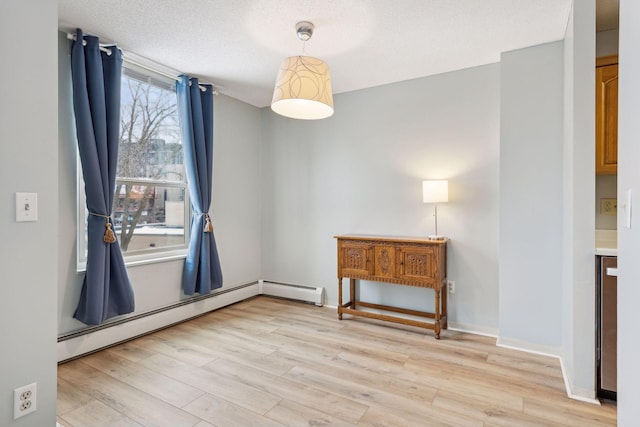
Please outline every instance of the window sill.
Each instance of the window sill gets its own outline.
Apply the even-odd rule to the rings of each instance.
[[[167,262],[183,259],[185,259],[187,255],[187,248],[183,249],[151,254],[144,254],[127,256],[123,259],[127,268],[151,264]],[[86,272],[86,261],[79,261],[76,270],[79,273]]]

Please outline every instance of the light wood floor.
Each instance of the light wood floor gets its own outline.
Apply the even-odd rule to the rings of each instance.
[[[338,321],[335,310],[266,297],[258,297],[211,313],[188,322],[59,366],[58,373],[58,422],[66,427],[177,426],[445,426],[603,426],[616,424],[616,407],[612,403],[600,406],[567,399],[558,360],[495,347],[495,339],[445,330],[442,340],[435,340],[430,331],[358,318]]]

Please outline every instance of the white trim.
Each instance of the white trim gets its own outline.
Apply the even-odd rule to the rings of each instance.
[[[566,392],[569,398],[576,400],[598,405],[602,405],[600,401],[594,397],[590,397],[579,395],[574,393],[571,386],[567,373],[564,360],[561,356],[557,356],[560,362],[563,379],[565,383]],[[585,393],[590,393],[595,397],[595,392],[591,391],[585,390]]]
[[[187,257],[188,248],[180,248],[180,249],[161,251],[154,252],[152,253],[123,256],[125,265],[127,267],[133,267],[150,264],[174,261],[184,259]],[[77,265],[76,272],[81,273],[86,272],[86,260],[80,260]]]
[[[555,347],[547,346],[537,345],[527,342],[517,340],[507,339],[500,337],[497,338],[496,346],[504,348],[516,350],[538,355],[558,358],[560,353],[560,349]]]
[[[599,400],[595,398],[595,391],[583,389],[582,392],[588,395],[576,394],[571,385],[567,372],[566,366],[563,357],[559,354],[560,350],[553,347],[532,345],[532,344],[514,340],[510,340],[502,338],[498,338],[496,345],[500,347],[550,357],[555,358],[559,360],[564,383],[567,396],[572,399],[598,405],[601,404]]]
[[[133,255],[125,256],[124,259],[126,267],[132,267],[156,263],[173,261],[187,258],[188,248],[182,248],[175,250],[168,250],[165,252],[159,251],[154,253]]]
[[[448,329],[450,330],[467,333],[489,337],[497,339],[498,337],[498,332],[497,328],[482,327],[477,325],[448,321]]]

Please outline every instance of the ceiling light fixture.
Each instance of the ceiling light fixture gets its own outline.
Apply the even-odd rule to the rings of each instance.
[[[282,62],[276,82],[271,105],[271,109],[278,114],[295,119],[315,120],[330,117],[334,112],[330,73],[328,65],[320,59],[303,55],[288,57]],[[309,40],[313,34],[314,26],[311,22],[303,21],[296,24],[297,37],[304,42]]]

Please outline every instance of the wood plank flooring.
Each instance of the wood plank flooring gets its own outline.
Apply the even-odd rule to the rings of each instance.
[[[258,297],[219,310],[193,320],[58,366],[58,422],[65,427],[184,426],[211,427],[260,426],[615,426],[617,417],[615,404],[595,405],[567,399],[558,360],[496,347],[495,339],[445,330],[441,340],[435,340],[431,331],[359,318],[346,318],[339,322],[335,310],[268,297]]]

